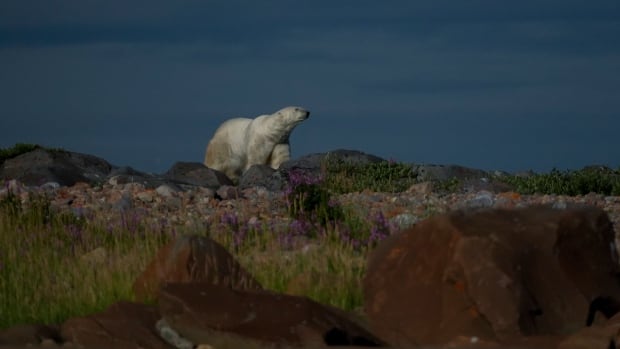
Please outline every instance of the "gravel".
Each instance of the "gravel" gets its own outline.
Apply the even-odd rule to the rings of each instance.
[[[9,191],[16,194],[25,202],[31,193],[46,194],[51,200],[53,208],[60,210],[68,210],[81,215],[111,215],[128,210],[138,210],[146,215],[142,218],[156,220],[165,217],[170,222],[181,225],[210,224],[226,213],[234,212],[242,219],[253,219],[254,223],[264,221],[274,224],[289,222],[286,201],[282,193],[268,191],[260,187],[242,189],[228,188],[228,192],[236,190],[238,195],[226,195],[226,199],[219,198],[212,189],[197,187],[182,192],[175,188],[166,188],[148,189],[139,183],[105,184],[100,187],[93,187],[85,183],[78,183],[70,187],[27,187],[15,181],[9,181],[0,191],[0,199],[8,195]],[[615,227],[620,226],[620,197],[591,194],[579,196],[551,195],[522,195],[513,192],[495,193],[483,190],[476,192],[441,195],[433,192],[413,190],[399,193],[383,193],[367,191],[337,195],[331,199],[361,217],[376,217],[380,213],[395,226],[399,228],[406,228],[431,215],[457,209],[496,208],[514,208],[542,204],[552,205],[555,209],[563,209],[576,205],[593,205],[601,208],[607,212]]]

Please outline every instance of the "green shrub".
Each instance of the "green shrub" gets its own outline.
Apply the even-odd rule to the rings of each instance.
[[[315,220],[324,225],[328,223],[342,219],[343,215],[341,208],[332,202],[330,191],[322,185],[322,177],[313,178],[306,175],[302,172],[294,171],[289,172],[288,185],[285,190],[285,194],[287,198],[289,215],[293,218]]]
[[[576,196],[577,195],[585,195],[589,193],[594,193],[606,195],[620,195],[620,171],[606,168],[592,167],[588,167],[583,169],[574,171],[569,170],[561,171],[554,168],[549,173],[537,174],[528,177],[508,176],[501,177],[500,180],[515,186],[515,190],[523,194],[550,194]]]
[[[330,191],[336,193],[340,193],[357,192],[365,190],[369,190],[379,192],[400,192],[405,190],[417,182],[417,175],[410,164],[388,161],[358,165],[342,160],[326,159],[323,165],[325,176],[324,186]]]
[[[34,144],[16,143],[13,147],[9,148],[0,148],[0,164],[7,160],[28,152],[41,148],[41,146]]]
[[[43,147],[39,145],[35,144],[20,143],[16,143],[13,147],[7,148],[0,148],[0,165],[5,161],[23,154],[33,151],[37,149],[44,149],[48,151],[57,153],[58,152],[66,152],[66,150],[59,148],[51,148]]]

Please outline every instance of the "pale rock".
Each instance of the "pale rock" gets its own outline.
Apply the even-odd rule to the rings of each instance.
[[[456,208],[463,209],[475,209],[488,208],[493,207],[495,200],[493,193],[483,190],[476,193],[476,196],[463,202],[458,204]]]
[[[120,176],[113,176],[109,178],[107,182],[108,184],[114,187],[118,186],[120,184],[119,182]]]
[[[80,261],[84,263],[87,263],[91,265],[98,265],[103,264],[107,260],[108,256],[107,250],[103,247],[98,247],[88,252],[80,257]]]
[[[158,186],[155,190],[158,194],[164,197],[169,198],[174,196],[174,195],[179,191],[166,184],[162,185]]]
[[[60,188],[60,184],[57,182],[47,182],[40,186],[41,189],[46,190],[54,190]]]
[[[413,185],[407,189],[407,192],[412,194],[419,195],[426,195],[431,194],[433,190],[433,186],[432,182],[428,181],[424,181],[426,182],[417,183]]]
[[[145,203],[149,203],[154,201],[154,198],[153,191],[148,190],[150,191],[147,191],[139,192],[136,196],[139,200]]]
[[[161,338],[165,340],[169,344],[179,349],[194,349],[194,344],[181,336],[172,328],[171,328],[166,320],[162,318],[156,323],[156,327],[157,331]]]
[[[420,220],[419,217],[409,213],[401,213],[389,219],[391,225],[398,227],[398,229],[405,229],[410,227],[414,225]]]

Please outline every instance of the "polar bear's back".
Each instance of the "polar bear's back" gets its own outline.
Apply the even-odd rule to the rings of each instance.
[[[246,131],[249,124],[254,120],[250,118],[234,118],[228,120],[221,124],[215,132],[213,139],[225,139],[229,141],[238,144],[243,144],[242,140],[243,141],[246,136]]]

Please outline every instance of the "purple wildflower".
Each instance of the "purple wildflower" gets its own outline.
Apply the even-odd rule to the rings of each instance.
[[[312,224],[306,220],[300,219],[295,219],[290,225],[290,233],[295,236],[307,236],[311,234]]]
[[[121,225],[125,230],[131,234],[139,233],[140,227],[140,223],[141,217],[137,211],[133,210],[130,215],[128,210],[121,213]]]
[[[380,212],[375,216],[374,225],[371,229],[369,238],[368,243],[373,245],[379,242],[384,239],[390,235],[390,223],[386,220],[384,215]]]
[[[227,212],[222,215],[221,219],[221,223],[228,226],[233,228],[236,229],[238,228],[238,219],[237,215],[233,212],[229,213]]]
[[[239,230],[233,231],[233,243],[235,247],[237,247],[241,246],[246,239],[247,237],[248,228],[245,224],[238,229]]]
[[[305,184],[309,185],[322,183],[323,179],[323,175],[312,176],[306,172],[302,170],[296,170],[296,169],[289,172],[288,180],[289,186],[294,187]]]

